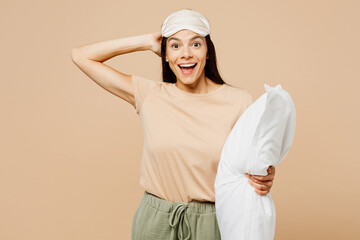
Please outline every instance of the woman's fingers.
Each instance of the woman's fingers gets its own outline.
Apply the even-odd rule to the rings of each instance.
[[[249,184],[255,188],[255,192],[259,194],[260,195],[265,195],[270,192],[270,190],[273,184],[275,172],[275,167],[271,166],[267,169],[268,175],[264,176],[258,175],[252,175],[245,173],[245,175],[249,180],[248,179]]]
[[[257,184],[267,186],[265,187],[271,188],[273,184],[273,181],[272,180],[266,181],[260,181],[256,179],[249,177],[249,180]]]
[[[254,180],[250,178],[248,181],[249,181],[249,183],[253,184],[251,185],[258,189],[261,190],[270,190],[270,189],[272,186],[273,182],[271,181],[265,181],[261,182]]]
[[[257,175],[251,175],[247,174],[245,175],[249,178],[250,177],[253,179],[255,179],[259,181],[273,181],[274,179],[274,175],[271,175],[269,174],[265,176]]]
[[[161,32],[154,32],[149,34],[151,43],[151,50],[159,56],[161,57],[161,44],[162,36]]]
[[[262,191],[255,189],[255,192],[262,196],[264,196],[268,193],[270,192],[268,191]]]
[[[266,186],[267,185],[262,185],[254,182],[249,179],[248,181],[250,185],[254,187],[255,188],[255,192],[261,195],[266,195],[269,191],[270,193],[270,187]]]

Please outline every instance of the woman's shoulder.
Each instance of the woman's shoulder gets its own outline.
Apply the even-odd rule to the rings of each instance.
[[[254,98],[253,96],[246,88],[242,86],[238,86],[231,84],[227,84],[229,89],[228,94],[233,96],[235,99],[240,100],[241,100],[242,103],[244,101],[248,104],[246,105],[250,105],[254,100]]]
[[[228,86],[229,91],[231,91],[238,94],[242,94],[246,95],[251,93],[246,89],[247,88],[241,86],[237,86],[233,84],[228,83],[224,83]]]

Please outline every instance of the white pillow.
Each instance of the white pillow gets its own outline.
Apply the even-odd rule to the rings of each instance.
[[[270,165],[275,166],[283,160],[288,152],[292,144],[295,132],[296,116],[295,106],[289,94],[278,84],[275,88],[264,84],[266,92],[248,107],[242,115],[238,119],[230,133],[223,147],[214,185],[215,189],[215,201],[216,213],[222,240],[273,240],[275,233],[275,223],[276,217],[275,206],[269,192],[265,197],[260,195],[255,192],[255,188],[250,185],[244,173],[264,176],[268,174],[267,170]]]

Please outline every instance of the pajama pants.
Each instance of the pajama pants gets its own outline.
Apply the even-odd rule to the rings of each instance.
[[[220,233],[216,216],[215,206],[215,202],[192,202],[188,203],[182,202],[171,202],[160,198],[145,191],[143,196],[137,208],[132,221],[131,230],[131,240],[221,240]]]

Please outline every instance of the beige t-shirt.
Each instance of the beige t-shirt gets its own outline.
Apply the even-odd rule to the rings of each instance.
[[[143,77],[133,75],[132,79],[134,88],[135,106],[136,113],[140,116],[144,139],[140,171],[140,185],[148,192],[168,201],[192,202],[193,201],[204,202],[208,201],[215,202],[214,184],[223,145],[237,120],[244,111],[254,100],[247,90],[226,84],[205,94],[197,94],[186,92],[178,88],[175,84],[147,79]]]

